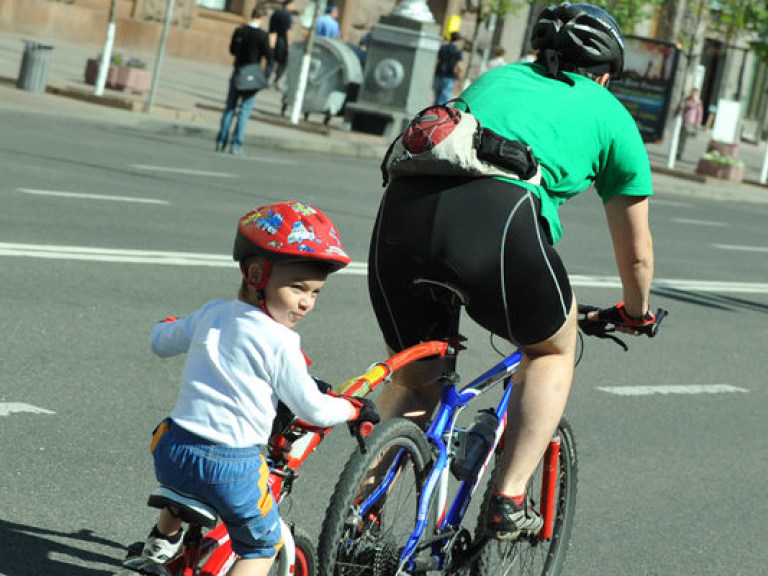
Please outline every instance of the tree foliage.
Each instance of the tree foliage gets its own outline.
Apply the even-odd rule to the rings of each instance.
[[[611,14],[617,22],[624,34],[632,34],[638,24],[652,18],[655,7],[664,3],[664,0],[591,0],[589,3],[603,8]]]

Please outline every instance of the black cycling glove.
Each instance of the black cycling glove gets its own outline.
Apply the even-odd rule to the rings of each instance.
[[[640,329],[652,326],[656,321],[656,317],[649,309],[643,316],[637,317],[630,316],[627,312],[624,302],[620,302],[611,308],[603,309],[598,312],[598,320],[616,325],[624,325],[633,328]]]

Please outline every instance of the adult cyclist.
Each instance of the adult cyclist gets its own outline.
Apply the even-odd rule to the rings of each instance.
[[[413,298],[413,279],[424,276],[451,284],[465,293],[467,314],[484,328],[521,346],[525,356],[513,393],[503,456],[504,469],[497,482],[486,524],[489,534],[505,541],[537,533],[544,522],[527,501],[525,487],[563,415],[572,381],[577,332],[577,308],[566,270],[554,246],[563,233],[557,207],[576,194],[593,185],[603,203],[623,290],[622,302],[602,313],[621,320],[630,332],[656,321],[648,306],[654,259],[647,212],[653,187],[647,153],[634,121],[619,101],[606,89],[609,79],[622,73],[625,46],[619,26],[609,12],[589,4],[575,3],[544,8],[532,32],[532,47],[538,51],[537,62],[511,64],[485,72],[461,96],[482,125],[509,139],[518,140],[531,147],[542,169],[541,185],[499,178],[416,177],[396,180],[388,186],[382,201],[372,237],[369,261],[369,292],[385,341],[395,352],[426,339],[447,337],[448,314],[441,305]],[[442,361],[433,360],[402,370],[376,402],[382,418],[405,414],[422,421],[431,414],[441,394],[436,382]]]

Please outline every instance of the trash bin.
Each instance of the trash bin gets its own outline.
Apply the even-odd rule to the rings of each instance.
[[[352,48],[339,40],[317,36],[314,40],[312,63],[309,72],[302,107],[305,120],[310,113],[321,113],[325,115],[324,123],[328,123],[331,117],[339,113],[350,96],[355,97],[363,77],[359,58]],[[287,79],[282,110],[283,115],[289,106],[293,106],[304,50],[304,43],[296,43],[291,48],[286,73]]]
[[[47,85],[47,79],[50,57],[53,46],[40,43],[28,40],[24,40],[25,46],[17,83],[17,88],[34,92],[45,92]]]

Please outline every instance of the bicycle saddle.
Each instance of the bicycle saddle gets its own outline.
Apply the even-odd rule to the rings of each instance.
[[[178,511],[178,515],[182,520],[191,524],[197,524],[203,527],[209,528],[213,528],[216,524],[218,516],[216,510],[205,503],[192,497],[181,494],[166,486],[161,485],[154,490],[149,497],[147,502],[150,507],[161,508],[171,507]]]

